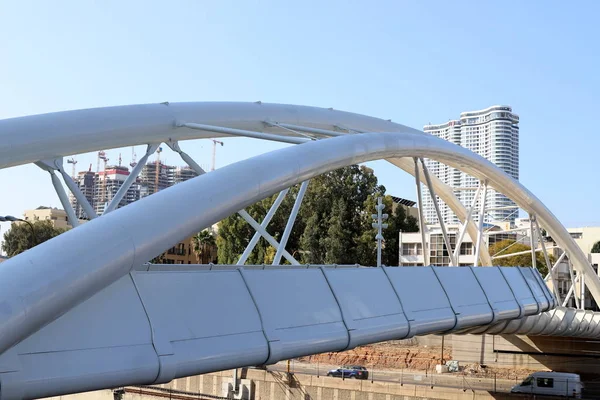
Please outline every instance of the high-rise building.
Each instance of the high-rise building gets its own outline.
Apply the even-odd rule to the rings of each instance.
[[[103,214],[106,207],[114,197],[125,181],[130,173],[128,168],[124,166],[109,166],[105,171],[101,171],[96,174],[96,183],[94,189],[94,204],[92,205],[97,215]],[[124,206],[140,199],[140,185],[136,182],[129,187],[129,188],[119,203],[117,208]]]
[[[463,112],[458,120],[451,120],[442,124],[424,126],[424,131],[468,149],[490,161],[516,180],[519,178],[519,117],[512,112],[512,108],[508,106],[493,106],[482,110]],[[458,170],[436,161],[427,159],[426,165],[430,172],[435,175],[444,183],[455,189],[455,194],[464,206],[469,207],[473,201],[478,183],[477,179]],[[486,199],[486,206],[487,212],[484,221],[513,221],[518,216],[516,204],[505,196],[488,187]],[[438,220],[430,193],[425,186],[423,193],[423,200],[424,218],[428,224],[437,224]],[[458,224],[459,220],[448,206],[439,201],[442,216],[445,224]],[[474,219],[479,219],[475,214]]]
[[[74,179],[75,184],[78,186],[83,195],[87,200],[92,207],[94,206],[94,192],[97,174],[91,171],[91,164],[90,166],[90,170],[86,171],[80,171]],[[78,219],[90,219],[86,214],[81,205],[71,193],[70,198],[71,204]]]
[[[93,172],[91,170],[80,172],[74,180],[84,196],[98,215],[102,214],[130,174],[128,167],[120,166],[107,166],[105,171]],[[143,168],[140,175],[127,191],[117,207],[121,207],[161,190],[192,178],[198,175],[195,171],[188,167],[177,167],[163,164],[158,161],[147,163]],[[89,219],[75,197],[71,195],[71,203],[78,218],[83,219]]]
[[[167,165],[159,161],[147,163],[143,168],[140,174],[141,193],[141,197],[145,197],[164,189],[174,184],[174,170],[177,169],[173,166]]]

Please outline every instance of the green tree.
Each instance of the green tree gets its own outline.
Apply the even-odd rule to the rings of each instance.
[[[489,248],[489,252],[492,257],[505,255],[522,252],[528,252],[526,253],[503,258],[493,258],[493,264],[496,266],[525,266],[530,267],[532,266],[531,247],[521,243],[517,243],[513,240],[508,239],[493,244]],[[549,266],[547,266],[542,252],[538,251],[536,254],[536,267],[544,277],[549,271]],[[550,263],[554,263],[554,257],[549,254]]]
[[[364,213],[365,203],[371,196],[385,192],[385,188],[379,185],[372,169],[362,166],[354,165],[333,171],[313,179],[309,185],[301,211],[303,221],[306,221],[300,240],[300,244],[302,252],[302,262],[314,264],[331,263],[362,263],[369,258],[360,255],[365,252],[365,247],[370,246],[374,250],[374,234],[368,246],[364,245]],[[335,239],[339,239],[343,234],[345,239],[338,243]]]
[[[335,200],[328,224],[327,234],[323,241],[325,250],[324,264],[350,264],[356,262],[355,251],[355,247],[353,246],[352,227],[350,226],[351,216],[349,216],[346,203],[341,198]]]
[[[600,253],[600,240],[593,245],[593,246],[591,250],[591,253]]]
[[[36,221],[32,223],[34,233],[36,234],[34,236],[30,225],[26,223],[13,223],[10,230],[4,233],[4,241],[2,245],[2,249],[8,257],[12,257],[25,251],[52,238],[57,236],[66,231],[66,229],[60,228],[55,228],[49,220],[45,220],[41,221]]]
[[[214,262],[211,256],[216,245],[216,241],[212,233],[208,230],[203,230],[195,235],[192,239],[193,250],[198,257],[201,264],[207,263]]]
[[[375,264],[375,234],[371,224],[370,215],[373,211],[377,196],[385,194],[385,188],[379,185],[373,171],[367,167],[355,165],[336,170],[312,179],[309,184],[301,207],[286,246],[287,251],[301,262],[313,264],[332,263],[342,264],[347,263]],[[219,261],[223,263],[236,263],[255,232],[237,213],[221,221],[217,240]],[[417,223],[411,218],[407,218],[401,206],[392,214],[392,199],[388,196],[385,201],[390,213],[389,227],[384,234],[387,244],[384,258],[386,265],[397,265],[398,257],[398,231],[416,231]],[[298,191],[298,186],[292,188],[269,224],[267,230],[276,240],[280,239]],[[274,250],[262,237],[246,262],[253,264],[272,263]],[[247,208],[248,213],[260,223],[277,196],[273,196]]]
[[[218,235],[216,241],[219,262],[225,264],[236,264],[244,250],[249,243],[255,232],[253,228],[237,213],[226,218],[219,223]],[[275,200],[276,195],[256,203],[246,208],[246,211],[256,220],[260,222],[265,216],[267,211]],[[247,261],[250,264],[261,264],[266,262],[267,252],[269,244],[261,237]],[[267,229],[270,232],[282,232],[281,223],[278,218],[273,218]],[[284,207],[283,203],[280,208]]]

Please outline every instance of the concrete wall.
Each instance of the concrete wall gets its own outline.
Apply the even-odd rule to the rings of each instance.
[[[240,378],[252,380],[253,384],[252,400],[380,400],[451,399],[455,400],[468,399],[503,399],[510,398],[503,394],[494,394],[484,391],[475,391],[441,387],[435,387],[387,382],[374,382],[357,380],[333,378],[296,374],[290,378],[286,373],[278,372],[270,372],[250,369],[240,373]],[[200,393],[211,395],[222,396],[223,383],[232,382],[232,370],[223,372],[180,379],[161,386],[165,388],[170,388],[195,392],[196,387]],[[122,400],[134,399],[129,396]],[[134,400],[142,400],[138,397]]]
[[[451,343],[453,359],[463,362],[476,363],[492,366],[511,368],[543,369],[584,374],[600,374],[600,341],[588,339],[538,336],[534,337],[511,335],[453,335],[445,343]]]
[[[492,393],[485,391],[456,389],[447,387],[433,387],[425,385],[401,384],[397,382],[375,382],[314,376],[297,374],[290,375],[280,372],[270,372],[252,369],[240,369],[238,377],[252,390],[242,399],[253,400],[415,400],[419,399],[460,400],[483,400],[526,399],[531,397],[501,393]],[[166,384],[149,387],[129,387],[85,393],[69,396],[55,397],[51,400],[156,400],[160,399],[181,400],[214,400],[225,399],[224,390],[232,381],[233,370],[178,379]],[[546,399],[538,396],[535,398],[541,400]]]

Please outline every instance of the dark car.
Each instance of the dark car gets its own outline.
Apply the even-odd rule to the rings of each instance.
[[[364,379],[364,380],[368,379],[368,371],[365,367],[361,366],[346,366],[337,369],[331,370],[327,373],[327,376],[354,379]]]

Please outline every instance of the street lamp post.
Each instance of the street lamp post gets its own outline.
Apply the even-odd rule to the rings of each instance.
[[[32,223],[26,220],[25,220],[8,215],[9,216],[0,216],[0,222],[24,222],[28,224],[31,230],[32,235],[32,239],[30,242],[30,248],[35,246],[37,243],[37,238],[36,236],[34,227]]]

